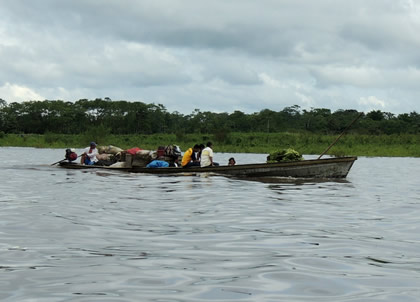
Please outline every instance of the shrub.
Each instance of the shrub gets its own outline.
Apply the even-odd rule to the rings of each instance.
[[[83,135],[85,144],[89,145],[89,142],[94,141],[98,144],[106,144],[106,140],[107,136],[110,134],[110,129],[101,124],[100,126],[94,127],[89,128]]]

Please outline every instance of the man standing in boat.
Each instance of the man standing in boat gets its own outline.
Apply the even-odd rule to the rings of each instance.
[[[201,155],[201,159],[200,163],[201,167],[214,166],[218,166],[219,164],[213,161],[214,152],[213,151],[213,146],[212,142],[208,142],[207,145],[207,147],[203,149]]]

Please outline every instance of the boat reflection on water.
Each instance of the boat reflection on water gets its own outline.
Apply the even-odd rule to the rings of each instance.
[[[231,178],[242,180],[258,182],[270,184],[293,184],[297,185],[302,184],[311,184],[331,182],[340,183],[351,183],[350,181],[344,178],[305,178],[283,177],[275,177],[277,176],[269,177],[234,177],[232,176]]]

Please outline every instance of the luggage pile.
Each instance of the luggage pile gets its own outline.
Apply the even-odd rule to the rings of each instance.
[[[137,167],[145,167],[151,162],[156,160],[168,162],[169,166],[176,166],[181,157],[181,150],[179,146],[175,145],[169,145],[167,146],[161,146],[156,150],[146,150],[136,147],[122,151],[121,150],[120,157],[120,161],[112,166]]]
[[[109,146],[99,146],[97,147],[98,151],[98,153],[96,157],[98,161],[94,164],[96,165],[109,166],[117,162],[121,159],[121,154],[124,150],[120,148],[112,145],[107,145]]]

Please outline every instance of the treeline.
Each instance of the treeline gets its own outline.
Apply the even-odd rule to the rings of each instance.
[[[184,115],[178,112],[170,112],[161,104],[148,104],[141,102],[115,101],[106,98],[92,100],[82,99],[74,103],[58,100],[32,101],[20,103],[14,102],[9,104],[0,98],[0,132],[4,133],[43,134],[49,133],[66,134],[81,134],[95,128],[110,134],[161,134],[210,133],[222,135],[232,132],[240,132],[244,133],[259,132],[273,133],[278,132],[309,132],[319,134],[334,134],[342,132],[360,113],[355,110],[338,110],[334,112],[324,108],[313,108],[309,110],[302,109],[297,105],[286,107],[280,111],[265,109],[259,112],[248,114],[238,111],[231,113],[225,113],[203,112],[198,109],[193,110],[191,114]],[[414,112],[395,115],[393,113],[376,110],[363,115],[351,129],[351,133],[372,135],[387,134],[420,134],[420,114]]]

